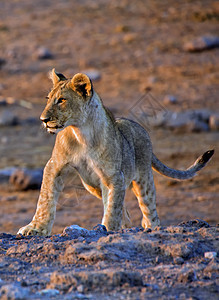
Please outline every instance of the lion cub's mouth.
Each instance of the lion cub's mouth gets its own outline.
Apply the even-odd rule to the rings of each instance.
[[[58,132],[65,127],[63,125],[61,126],[55,125],[57,126],[50,126],[46,124],[44,125],[46,129],[49,133],[54,134]]]

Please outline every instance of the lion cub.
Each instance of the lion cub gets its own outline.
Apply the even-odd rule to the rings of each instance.
[[[74,168],[78,173],[85,188],[92,194],[102,199],[104,208],[102,223],[109,230],[118,230],[129,223],[128,213],[124,207],[125,190],[130,186],[138,200],[143,215],[142,224],[144,228],[153,228],[160,224],[156,209],[155,192],[152,170],[153,169],[166,176],[180,180],[192,178],[209,160],[215,151],[210,150],[197,159],[195,163],[185,171],[174,170],[162,164],[153,153],[150,138],[146,130],[135,122],[124,118],[115,119],[111,113],[105,108],[100,98],[94,90],[90,79],[84,74],[77,74],[71,79],[66,79],[64,75],[56,73],[54,68],[51,72],[51,78],[54,86],[48,96],[48,102],[41,116],[41,120],[49,133],[58,133],[51,158],[45,166],[41,190],[35,215],[30,223],[26,226],[21,228],[18,232],[24,235],[50,235],[55,217],[57,200],[63,187],[63,180],[68,170]]]

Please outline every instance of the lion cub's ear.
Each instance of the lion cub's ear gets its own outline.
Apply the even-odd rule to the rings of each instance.
[[[52,81],[54,86],[60,81],[63,81],[68,79],[63,75],[64,74],[58,73],[55,71],[55,68],[53,68],[49,75],[49,76]]]
[[[71,86],[73,90],[86,99],[86,97],[90,97],[92,94],[92,85],[91,81],[87,75],[81,73],[77,73],[79,74],[74,75],[71,81]]]

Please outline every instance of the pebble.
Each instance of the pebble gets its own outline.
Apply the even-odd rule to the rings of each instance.
[[[13,196],[6,196],[0,197],[0,201],[4,201],[9,202],[16,201],[17,200],[17,196],[15,195]]]
[[[100,71],[99,71],[95,69],[90,69],[82,71],[82,73],[86,74],[92,81],[97,81],[101,79],[101,75]]]
[[[7,104],[7,102],[5,98],[4,97],[0,97],[0,108],[2,106],[6,106]]]
[[[190,283],[196,280],[197,280],[196,272],[193,270],[188,270],[184,269],[184,271],[183,269],[180,275],[179,273],[178,282],[181,282],[185,284]]]
[[[6,62],[6,60],[2,58],[0,58],[0,69],[2,65],[3,66]]]
[[[213,114],[212,116],[211,114],[209,121],[209,125],[211,130],[215,130],[215,131],[217,130],[218,132],[219,128],[219,114]]]
[[[218,48],[219,46],[219,37],[213,36],[202,36],[204,37],[199,37],[191,41],[187,42],[184,46],[184,50],[188,52],[198,52],[211,49],[214,48]]]
[[[181,257],[175,257],[174,259],[174,263],[178,265],[182,265],[184,263],[184,259]]]
[[[217,252],[205,252],[204,255],[205,258],[212,259],[216,257],[217,256]]]
[[[37,58],[40,59],[52,59],[53,57],[53,55],[49,49],[45,47],[41,47],[37,49]]]
[[[60,294],[59,290],[55,289],[44,289],[40,291],[39,290],[38,294],[44,296],[49,297],[47,298],[51,297],[54,297]]]
[[[105,226],[101,224],[97,224],[97,225],[93,227],[93,231],[94,230],[98,233],[104,234],[102,233],[107,233],[107,230]]]
[[[77,288],[77,291],[81,293],[83,293],[84,289],[84,286],[83,285],[79,285]]]
[[[147,79],[147,83],[149,84],[153,84],[157,82],[158,80],[158,78],[154,76],[149,76]]]
[[[166,95],[163,100],[163,102],[165,105],[172,104],[176,104],[177,102],[177,98],[175,96],[171,95]]]

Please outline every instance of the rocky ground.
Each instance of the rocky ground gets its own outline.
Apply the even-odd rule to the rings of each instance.
[[[51,297],[71,299],[81,298],[114,299],[217,299],[217,288],[218,244],[219,179],[218,156],[219,126],[218,87],[218,31],[218,19],[219,7],[217,1],[153,1],[137,0],[133,2],[126,0],[118,1],[98,0],[94,1],[2,0],[0,4],[0,201],[0,240],[0,273],[1,297],[7,299]],[[131,192],[127,190],[126,203],[131,215],[133,229],[117,233],[107,233],[102,229],[91,230],[102,218],[102,203],[83,190],[76,175],[69,179],[57,207],[57,215],[51,238],[24,238],[15,236],[18,229],[30,221],[34,213],[39,192],[39,184],[27,189],[21,188],[28,180],[16,185],[13,177],[18,168],[26,168],[28,174],[34,170],[39,176],[51,153],[55,137],[49,135],[41,129],[39,119],[46,102],[45,97],[52,86],[47,73],[53,68],[69,77],[78,72],[86,72],[93,80],[94,86],[106,104],[116,116],[129,117],[139,122],[150,132],[155,154],[168,165],[180,169],[187,168],[200,155],[209,149],[215,149],[215,154],[208,166],[192,180],[181,182],[171,181],[154,173],[157,195],[157,207],[162,226],[155,231],[145,232],[140,228],[141,216],[137,201]],[[74,234],[62,233],[64,227],[75,224],[92,231],[74,230]],[[190,222],[197,219],[205,221]],[[183,221],[184,225],[176,226]]]
[[[210,227],[206,222],[199,220],[181,223],[179,226],[159,227],[154,230],[144,230],[140,228],[127,229],[120,232],[107,232],[104,226],[98,224],[92,231],[76,226],[66,227],[62,234],[46,237],[31,237],[15,236],[3,233],[0,236],[1,245],[0,254],[0,292],[3,299],[39,299],[43,298],[62,299],[213,299],[218,299],[219,283],[218,276],[219,274],[217,252],[219,248],[218,227]]]

